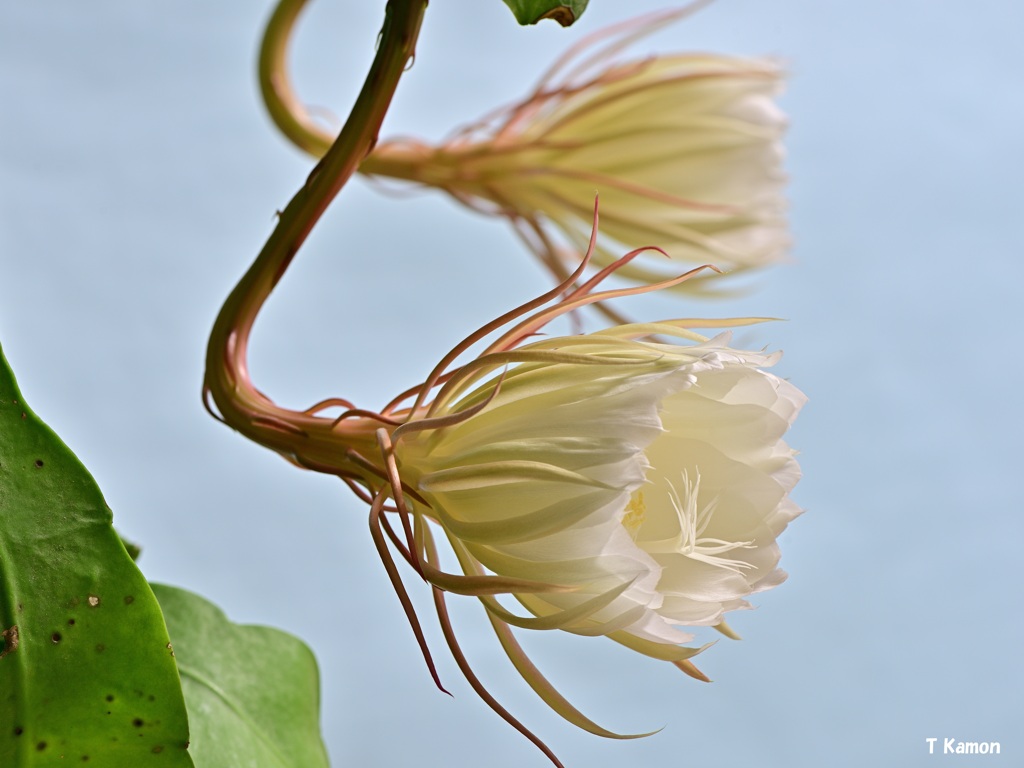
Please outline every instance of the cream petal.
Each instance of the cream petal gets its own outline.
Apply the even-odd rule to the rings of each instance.
[[[753,592],[761,592],[775,587],[783,583],[788,577],[788,573],[781,569],[776,568],[753,584],[751,590]]]
[[[745,596],[750,593],[750,586],[743,574],[693,559],[681,554],[675,555],[658,555],[654,557],[662,568],[662,576],[657,589],[667,596],[678,596],[701,602],[716,603]]]
[[[715,625],[726,611],[747,608],[746,596],[777,584],[783,577],[775,538],[800,511],[787,495],[800,477],[794,454],[782,440],[804,399],[793,386],[757,368],[774,364],[779,355],[730,349],[728,332],[688,347],[602,336],[543,340],[523,348],[608,362],[586,366],[535,359],[506,371],[498,393],[482,374],[475,389],[467,382],[438,415],[475,410],[471,417],[402,440],[395,448],[404,476],[430,505],[423,510],[456,539],[476,568],[504,577],[551,584],[573,589],[512,596],[537,618],[579,615],[561,629],[583,635],[603,634],[656,644],[677,644],[692,639],[681,626]]]

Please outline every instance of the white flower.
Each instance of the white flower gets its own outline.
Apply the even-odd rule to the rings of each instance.
[[[535,255],[562,280],[587,248],[594,195],[601,197],[604,223],[594,262],[603,267],[627,250],[656,244],[675,260],[691,264],[711,264],[734,273],[782,261],[790,244],[785,213],[782,137],[786,121],[775,101],[783,77],[775,60],[704,53],[673,54],[626,60],[620,54],[630,43],[703,5],[697,2],[680,9],[640,17],[592,34],[563,55],[525,98],[455,133],[452,139],[435,146],[416,140],[383,141],[362,163],[359,171],[372,177],[404,180],[443,190],[475,210],[508,218]],[[294,16],[286,14],[268,26],[260,63],[262,92],[273,120],[291,141],[314,156],[323,155],[335,136],[319,127],[292,90],[284,61]],[[674,273],[674,265],[653,254],[619,270],[618,276],[650,284]],[[719,291],[700,277],[679,286],[685,291]]]
[[[781,138],[786,120],[774,101],[782,80],[778,64],[772,60],[709,54],[676,54],[624,61],[611,56],[638,32],[665,24],[666,14],[629,22],[596,54],[581,46],[559,62],[527,98],[437,147],[411,140],[382,142],[360,167],[364,174],[409,180],[444,190],[476,210],[509,217],[533,251],[562,278],[566,263],[576,264],[589,239],[592,204],[595,194],[601,195],[602,231],[594,262],[605,266],[626,250],[655,243],[674,259],[692,264],[711,263],[725,270],[744,270],[780,261],[789,245],[784,203]],[[618,271],[620,276],[652,283],[673,270],[662,258],[650,257]],[[684,284],[689,289],[705,285],[698,279]]]
[[[729,634],[723,614],[746,607],[749,595],[782,582],[776,538],[800,511],[788,496],[800,476],[794,455],[782,439],[805,400],[796,387],[766,371],[778,356],[730,348],[728,332],[710,340],[688,329],[742,325],[756,319],[671,321],[620,325],[589,335],[548,338],[528,343],[554,318],[611,298],[671,287],[698,274],[699,268],[660,284],[595,292],[600,282],[638,256],[633,251],[585,282],[586,260],[557,287],[477,330],[444,357],[423,383],[404,392],[376,413],[332,397],[298,413],[275,405],[250,383],[242,346],[233,332],[211,355],[205,387],[225,422],[298,465],[340,477],[368,504],[372,538],[438,686],[439,680],[395,552],[430,585],[443,635],[467,680],[487,704],[539,746],[558,765],[553,753],[489,694],[466,660],[446,609],[447,594],[478,596],[503,648],[524,679],[551,708],[571,722],[597,735],[625,739],[588,719],[554,689],[521,649],[510,627],[606,637],[706,680],[689,659],[703,649],[680,644],[692,640],[691,627],[714,626]],[[436,540],[440,533],[456,556],[462,573],[444,571]],[[457,364],[466,351],[495,336],[476,358]],[[588,258],[596,237],[596,213]]]
[[[572,587],[572,591],[515,594],[522,606],[545,622],[515,618],[491,597],[484,603],[503,620],[528,627],[538,623],[585,635],[603,634],[645,652],[681,660],[690,654],[673,647],[693,637],[680,627],[718,624],[726,611],[747,607],[747,596],[782,582],[776,537],[800,511],[788,497],[800,474],[792,452],[781,439],[805,400],[796,387],[760,369],[775,362],[773,356],[729,349],[727,335],[689,347],[617,338],[628,326],[603,334],[541,341],[520,349],[541,357],[515,367],[453,401],[451,393],[434,417],[458,414],[486,402],[478,413],[441,429],[415,432],[394,444],[402,480],[423,499],[422,513],[437,523],[463,558],[501,576]]]

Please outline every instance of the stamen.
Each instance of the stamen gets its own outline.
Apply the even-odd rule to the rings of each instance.
[[[683,494],[667,479],[669,499],[678,518],[680,532],[673,538],[647,542],[638,542],[645,550],[653,554],[680,553],[692,559],[737,573],[753,568],[752,564],[742,560],[724,557],[720,555],[739,549],[751,549],[755,547],[753,540],[736,542],[703,536],[718,505],[718,497],[714,498],[698,509],[700,475],[697,471],[695,481],[691,484],[686,471],[681,472]]]
[[[626,528],[633,540],[635,541],[644,520],[646,512],[643,491],[639,489],[633,493],[625,509],[626,513],[622,521],[622,525]]]

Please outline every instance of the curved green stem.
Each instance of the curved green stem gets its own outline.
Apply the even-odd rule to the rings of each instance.
[[[280,452],[302,464],[317,464],[325,455],[337,462],[340,435],[352,450],[370,452],[376,449],[374,430],[381,425],[370,419],[355,419],[338,422],[309,413],[298,413],[277,407],[251,384],[246,366],[248,339],[256,316],[320,216],[373,147],[398,82],[413,53],[428,0],[389,0],[376,55],[349,117],[338,136],[279,217],[278,224],[258,256],[226,300],[214,324],[207,349],[205,387],[226,423],[260,444]],[[271,22],[299,13],[305,0],[282,0]],[[353,476],[362,477],[364,472],[353,467]]]
[[[285,136],[300,149],[317,158],[323,156],[334,141],[334,136],[324,130],[313,121],[305,107],[295,94],[288,73],[288,55],[290,39],[295,25],[308,0],[281,0],[275,9],[265,29],[258,60],[259,83],[264,102],[272,121]]]

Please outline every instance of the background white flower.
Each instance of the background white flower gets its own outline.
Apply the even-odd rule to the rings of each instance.
[[[785,212],[781,138],[786,121],[775,101],[783,75],[773,60],[706,54],[675,54],[628,61],[608,60],[595,55],[581,70],[568,60],[541,82],[530,96],[482,124],[470,127],[442,145],[432,146],[413,140],[382,142],[360,167],[363,174],[409,180],[442,189],[475,210],[508,217],[537,256],[561,279],[578,261],[590,236],[590,215],[595,194],[601,195],[602,231],[594,263],[605,266],[626,250],[656,244],[676,260],[688,263],[711,263],[725,270],[746,270],[781,261],[790,244]],[[619,271],[620,276],[643,282],[654,282],[672,272],[672,264],[652,256]],[[700,279],[680,285],[681,290],[708,289]]]

